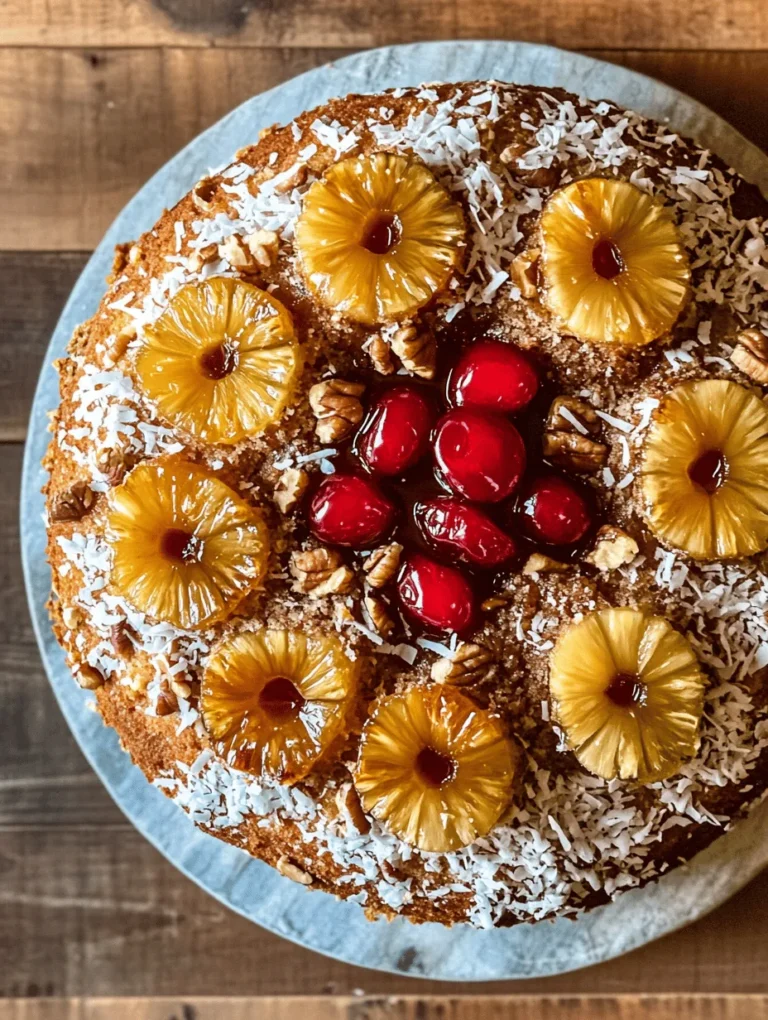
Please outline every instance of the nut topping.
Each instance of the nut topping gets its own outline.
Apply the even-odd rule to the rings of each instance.
[[[309,476],[303,469],[289,468],[282,473],[274,489],[274,500],[281,512],[285,515],[298,504],[306,491],[309,483]]]
[[[90,511],[96,502],[96,494],[83,480],[76,483],[69,489],[53,498],[50,514],[51,520],[55,522],[65,522],[78,521]]]
[[[219,258],[219,247],[214,243],[210,243],[192,253],[186,260],[186,266],[189,271],[193,273],[199,272],[203,266]]]
[[[609,450],[606,445],[574,432],[556,431],[543,433],[543,454],[545,458],[568,470],[579,473],[594,473],[604,466],[608,458]]]
[[[738,334],[736,345],[730,357],[731,362],[745,374],[758,383],[768,386],[768,335],[757,329],[747,329]]]
[[[276,259],[279,246],[279,236],[275,231],[260,229],[246,236],[244,240],[256,264],[261,268],[267,269]]]
[[[134,647],[131,637],[133,631],[126,621],[122,621],[112,626],[110,630],[110,642],[116,654],[123,656],[133,655]]]
[[[562,396],[556,398],[552,403],[549,410],[546,427],[548,431],[571,431],[585,436],[598,434],[601,426],[600,419],[595,410],[589,403],[577,397]]]
[[[348,589],[354,578],[353,570],[343,564],[340,553],[322,546],[314,549],[294,553],[291,559],[290,570],[295,579],[294,590],[317,597],[344,592]]]
[[[461,685],[478,682],[490,674],[494,656],[488,649],[475,643],[463,642],[456,650],[452,658],[441,658],[432,665],[431,672],[431,677],[435,682]]]
[[[309,392],[310,405],[317,419],[316,434],[322,443],[332,443],[346,436],[359,424],[363,417],[363,407],[359,398],[365,390],[364,384],[348,382],[340,379],[330,379],[313,385]]]
[[[130,466],[129,459],[125,450],[118,447],[105,447],[100,450],[96,457],[96,466],[110,486],[116,486],[122,482]]]
[[[174,693],[169,690],[162,688],[159,693],[155,707],[155,712],[158,717],[164,717],[178,712],[179,708],[178,701]]]
[[[391,349],[397,355],[405,369],[410,373],[426,379],[432,379],[435,373],[436,353],[436,343],[433,336],[427,332],[420,333],[415,326],[410,325],[397,330],[391,338]]]
[[[276,863],[276,868],[279,873],[285,877],[299,884],[307,886],[313,884],[313,877],[305,871],[289,860],[288,856],[281,856]]]
[[[389,343],[379,334],[373,336],[370,342],[366,348],[374,368],[380,374],[385,375],[389,375],[393,373],[395,369],[392,358],[392,353]]]
[[[356,789],[352,783],[345,783],[339,787],[336,796],[336,804],[340,815],[360,834],[367,834],[371,829],[370,823],[363,810]]]
[[[233,234],[222,243],[218,245],[218,256],[230,264],[233,268],[247,270],[255,269],[257,264],[252,252],[244,238],[237,234]]]
[[[595,548],[585,557],[585,561],[593,565],[602,571],[609,571],[617,568],[632,561],[639,551],[638,543],[631,536],[615,525],[604,525],[597,532]]]
[[[526,251],[515,257],[511,264],[511,275],[514,282],[518,287],[523,297],[527,299],[535,298],[538,293],[538,262],[540,255],[540,250],[535,248]]]
[[[541,553],[533,553],[528,558],[522,569],[522,574],[529,576],[533,574],[548,573],[561,573],[570,570],[570,565],[553,559]]]
[[[301,186],[306,182],[308,175],[307,166],[304,164],[298,164],[293,173],[279,181],[274,188],[275,193],[280,194],[287,194],[295,188]]]
[[[394,576],[398,568],[403,548],[399,543],[393,543],[375,549],[365,561],[363,567],[367,582],[372,588],[381,588]]]
[[[384,637],[388,636],[394,630],[394,623],[388,615],[385,604],[381,598],[371,595],[367,595],[364,599],[364,606],[377,633]]]
[[[216,182],[209,177],[204,177],[196,184],[192,190],[192,197],[194,205],[202,212],[209,212],[213,209],[214,205],[212,200],[217,187]]]
[[[82,689],[91,690],[95,690],[103,686],[105,679],[101,672],[94,667],[87,663],[82,663],[75,674],[75,680]]]

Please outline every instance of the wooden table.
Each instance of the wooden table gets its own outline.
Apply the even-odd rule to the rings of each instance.
[[[122,1017],[114,1003],[73,1004],[65,1015],[1,1002],[2,997],[323,995],[316,1017],[506,1016],[637,1015],[768,1016],[763,998],[638,1001],[634,995],[760,993],[768,991],[768,872],[709,918],[620,960],[550,980],[484,986],[484,993],[569,996],[535,1006],[529,1000],[508,1013],[499,999],[483,1008],[413,1001],[393,1006],[386,996],[469,993],[472,989],[389,976],[327,960],[255,927],[231,913],[179,874],[125,821],[83,759],[57,709],[42,670],[25,606],[17,537],[18,482],[29,404],[48,337],[75,277],[111,219],[149,175],[186,142],[246,97],[316,65],[361,47],[427,39],[492,37],[531,40],[577,48],[663,79],[703,100],[763,147],[768,147],[768,4],[761,0],[381,0],[0,0],[0,383],[0,615],[4,640],[0,646],[0,1017]],[[136,1003],[130,1017],[224,1017],[222,1006]],[[262,1016],[313,1015],[310,1008],[284,1002]],[[582,1013],[579,995],[633,996],[594,1003]]]

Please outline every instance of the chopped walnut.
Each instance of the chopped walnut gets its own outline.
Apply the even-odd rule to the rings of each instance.
[[[393,543],[375,549],[364,562],[363,568],[368,584],[374,588],[381,588],[393,577],[398,568],[403,548],[399,543]]]
[[[598,530],[595,546],[591,552],[585,557],[585,561],[593,565],[603,572],[613,570],[632,561],[639,551],[639,547],[634,538],[615,525],[604,525]]]
[[[51,522],[67,522],[80,520],[91,510],[96,501],[96,494],[83,480],[75,483],[71,488],[53,498],[50,513]]]
[[[83,624],[85,620],[83,613],[75,606],[68,606],[63,609],[61,614],[63,623],[68,629],[73,630],[77,628]]]
[[[390,346],[382,336],[377,334],[373,336],[367,347],[367,351],[375,370],[380,374],[385,375],[389,375],[393,373],[395,368],[392,358],[392,352]]]
[[[136,326],[132,321],[125,326],[115,335],[110,347],[108,354],[109,361],[113,364],[117,364],[125,355],[130,344],[136,339],[138,334]]]
[[[299,884],[307,886],[312,884],[314,878],[308,873],[289,860],[288,856],[281,856],[276,863],[276,868],[279,873],[285,877]]]
[[[545,458],[566,469],[578,473],[594,473],[606,464],[610,449],[604,444],[577,433],[565,431],[546,431],[543,436],[543,454]]]
[[[330,379],[313,385],[309,392],[310,405],[317,419],[316,434],[322,443],[333,443],[349,434],[363,418],[363,407],[359,398],[365,390],[364,384],[348,382],[340,379]]]
[[[359,833],[364,835],[370,831],[371,825],[363,810],[357,791],[352,783],[345,783],[339,787],[336,796],[336,805],[340,815]]]
[[[110,274],[107,278],[107,282],[111,284],[121,276],[128,263],[128,253],[131,246],[131,242],[116,245],[114,251],[113,261]]]
[[[494,658],[491,652],[486,648],[478,644],[465,642],[458,646],[452,658],[441,658],[432,665],[431,672],[432,679],[439,683],[446,683],[454,685],[461,685],[478,682],[490,674]]]
[[[159,693],[155,707],[156,716],[163,717],[174,714],[179,711],[179,705],[175,694],[171,691],[163,687]]]
[[[286,514],[298,504],[306,491],[309,483],[308,473],[302,469],[289,468],[282,473],[274,489],[274,501],[282,513]]]
[[[538,293],[538,263],[541,250],[533,248],[521,253],[512,261],[511,268],[512,279],[519,289],[524,298],[529,299],[537,297]]]
[[[143,256],[142,250],[138,244],[133,244],[130,248],[127,255],[128,263],[133,266],[137,265],[141,260]]]
[[[190,273],[199,273],[203,266],[219,258],[219,247],[213,242],[194,251],[186,260],[186,267]]]
[[[74,675],[76,681],[81,688],[88,690],[95,690],[103,686],[105,679],[101,672],[94,667],[87,663],[83,663],[79,667],[77,671]]]
[[[550,406],[546,426],[547,430],[554,431],[573,431],[584,436],[595,435],[600,432],[601,424],[600,419],[595,410],[589,403],[580,398],[568,396],[562,396],[555,399]]]
[[[121,656],[129,656],[133,654],[134,650],[134,645],[131,639],[131,635],[133,631],[126,621],[123,621],[110,627],[110,642],[115,653]]]
[[[376,632],[383,637],[388,636],[394,630],[394,623],[388,614],[385,604],[382,599],[376,596],[368,595],[364,599],[364,604]]]
[[[733,364],[753,380],[763,385],[768,385],[768,335],[757,329],[747,329],[738,334],[736,345],[730,357]]]
[[[548,573],[561,573],[570,570],[570,565],[553,559],[541,553],[534,553],[529,556],[522,569],[522,574],[529,576],[533,574]]]
[[[98,451],[96,458],[96,466],[111,487],[121,483],[132,464],[127,451],[120,447],[105,447]]]
[[[192,689],[189,683],[173,675],[169,679],[169,683],[171,690],[177,699],[189,700],[192,693]]]
[[[522,142],[517,142],[506,146],[501,152],[499,156],[501,162],[507,165],[514,163],[526,153],[526,147]]]
[[[340,631],[344,627],[349,625],[354,622],[354,616],[348,606],[341,601],[335,602],[333,618],[336,629]]]
[[[268,268],[274,261],[277,255],[279,247],[279,236],[275,231],[260,229],[246,236],[244,240],[256,265],[263,269]]]
[[[391,348],[400,360],[404,368],[410,373],[426,379],[432,379],[435,373],[436,353],[436,343],[434,338],[429,332],[420,332],[413,324],[399,329],[393,335],[391,341]]]
[[[294,552],[291,558],[290,570],[295,579],[294,590],[317,597],[344,592],[348,589],[354,577],[353,571],[342,563],[341,555],[337,551],[322,547],[300,552]]]
[[[215,194],[217,186],[216,182],[209,177],[204,177],[192,188],[192,197],[194,205],[202,212],[210,212],[214,207],[213,198]]]
[[[285,194],[302,185],[306,182],[308,175],[307,166],[304,164],[298,164],[293,173],[276,184],[274,189],[277,194]]]
[[[256,268],[256,262],[250,248],[239,234],[233,234],[222,243],[218,245],[218,256],[230,264],[234,269],[251,270]]]

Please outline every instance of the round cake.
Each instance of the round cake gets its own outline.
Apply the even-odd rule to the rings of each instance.
[[[222,169],[208,173],[140,239],[118,247],[106,295],[58,364],[61,394],[45,464],[53,626],[75,677],[136,764],[204,830],[264,860],[290,880],[358,902],[369,915],[493,927],[588,910],[687,861],[762,798],[768,785],[768,574],[768,290],[764,199],[709,151],[634,113],[562,92],[492,81],[424,86],[339,99],[264,132]]]

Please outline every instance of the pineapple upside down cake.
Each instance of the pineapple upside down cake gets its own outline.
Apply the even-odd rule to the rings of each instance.
[[[759,193],[710,153],[630,111],[551,90],[474,81],[346,97],[264,131],[225,168],[204,178],[142,238],[118,248],[106,296],[58,364],[62,391],[46,463],[52,622],[74,674],[136,763],[205,830],[261,858],[295,881],[359,902],[369,914],[488,927],[575,913],[653,879],[698,853],[768,789],[768,326],[766,205]]]

